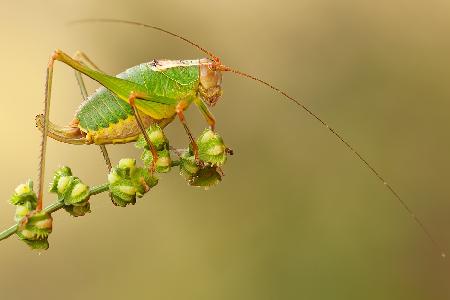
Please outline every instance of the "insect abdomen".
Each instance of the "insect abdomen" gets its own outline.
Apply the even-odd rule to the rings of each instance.
[[[76,119],[79,119],[79,127],[84,131],[96,131],[104,128],[108,128],[110,125],[126,119],[133,114],[132,109],[129,104],[121,100],[109,91],[103,87],[100,88],[82,104],[76,114]]]
[[[119,143],[124,143],[132,141],[136,139],[140,132],[138,127],[130,105],[117,97],[108,90],[104,88],[100,88],[84,102],[82,104],[76,114],[76,119],[78,122],[78,126],[86,135],[86,142],[98,144]],[[153,120],[149,116],[143,115],[142,118],[147,127]]]

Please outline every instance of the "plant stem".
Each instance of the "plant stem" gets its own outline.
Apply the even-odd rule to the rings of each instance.
[[[105,183],[105,184],[100,185],[90,188],[90,195],[96,195],[100,193],[102,193],[109,190],[109,183]]]
[[[109,185],[110,184],[107,183],[100,185],[90,188],[90,194],[91,196],[96,195],[109,190]],[[48,213],[50,214],[64,207],[64,203],[59,201],[51,204],[45,208],[43,210],[44,213]],[[5,239],[9,237],[14,234],[17,230],[18,226],[18,224],[16,224],[1,232],[0,233],[0,241]]]
[[[0,240],[2,240],[7,238],[16,232],[18,225],[16,225],[18,224],[14,225],[0,233]]]

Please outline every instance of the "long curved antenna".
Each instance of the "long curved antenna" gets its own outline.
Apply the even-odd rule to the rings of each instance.
[[[418,225],[439,251],[442,258],[446,258],[446,253],[438,242],[433,237],[428,229],[421,220],[401,197],[398,193],[371,164],[363,157],[361,153],[356,150],[349,142],[326,122],[309,108],[285,92],[269,83],[256,77],[238,70],[235,70],[225,66],[223,66],[223,71],[228,71],[236,74],[256,81],[266,86],[279,93],[290,100],[306,112],[315,119],[320,122],[322,126],[329,130],[340,142],[344,144],[346,148],[352,152],[379,180],[399,202],[402,206]]]
[[[413,220],[414,220],[440,253],[442,258],[446,258],[446,253],[438,241],[433,237],[428,229],[420,219],[392,186],[387,182],[377,169],[374,168],[361,153],[356,150],[349,142],[334,129],[327,124],[319,115],[315,113],[308,107],[282,90],[267,82],[254,76],[221,64],[220,59],[209,51],[184,37],[166,30],[162,28],[133,21],[113,19],[85,19],[81,20],[78,20],[68,23],[72,24],[100,22],[107,23],[117,23],[135,25],[153,29],[163,32],[178,38],[190,44],[211,57],[214,62],[213,67],[217,70],[227,72],[231,72],[235,74],[258,82],[266,86],[280,94],[291,101],[305,111],[312,117],[322,124],[321,125],[330,131],[340,142],[344,144],[347,149],[355,155],[357,159],[361,161],[378,179],[388,190],[407,212]]]
[[[68,23],[70,25],[86,23],[116,23],[132,25],[139,26],[152,29],[163,32],[172,36],[178,38],[191,45],[208,55],[211,59],[217,63],[221,60],[211,52],[202,47],[196,43],[190,40],[175,33],[169,31],[160,27],[150,25],[138,22],[125,20],[116,19],[100,18],[96,19],[95,17],[91,19],[82,19],[73,21]]]

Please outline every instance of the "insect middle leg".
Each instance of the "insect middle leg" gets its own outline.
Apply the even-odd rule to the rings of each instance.
[[[152,161],[150,168],[151,173],[153,173],[156,169],[156,163],[158,159],[158,155],[156,147],[153,144],[148,136],[145,126],[140,115],[139,111],[136,106],[135,101],[140,96],[136,93],[132,92],[128,100],[129,103],[133,110],[136,120],[137,123],[141,131],[146,142],[150,149],[153,158]]]
[[[188,126],[187,125],[184,114],[184,110],[186,109],[187,105],[184,101],[181,101],[177,104],[176,109],[176,113],[186,132],[192,145],[195,160],[198,164],[200,163],[198,150],[198,146],[194,139],[190,130]]]
[[[89,58],[84,52],[77,50],[74,56],[74,59],[90,67],[95,70],[102,72]],[[75,70],[75,76],[77,80],[83,99],[86,101],[88,97],[88,94],[81,74],[82,73],[77,70]],[[107,167],[109,173],[111,171],[112,167],[111,161],[105,145],[99,145],[101,151]]]
[[[194,100],[194,104],[198,107],[200,111],[205,118],[212,131],[214,131],[216,122],[214,117],[205,104],[200,98],[196,97]]]

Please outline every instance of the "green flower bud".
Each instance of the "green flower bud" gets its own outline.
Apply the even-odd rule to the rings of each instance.
[[[157,178],[150,175],[147,169],[135,167],[135,160],[128,159],[119,161],[119,165],[113,168],[108,176],[109,186],[112,198],[114,204],[123,207],[127,206],[129,204],[136,204],[136,197],[141,197],[159,182]],[[125,163],[125,161],[131,162],[133,163]]]
[[[163,150],[157,151],[158,155],[158,159],[156,162],[156,172],[161,173],[166,173],[170,171],[171,167],[171,160],[170,153],[168,150],[164,149]],[[153,156],[150,150],[144,150],[141,156],[142,161],[143,160],[144,164],[147,168],[150,167],[153,161]]]
[[[221,181],[221,174],[217,170],[218,166],[208,165],[199,166],[195,161],[194,155],[188,149],[180,156],[180,173],[187,181],[189,185],[194,186],[208,188],[217,184]]]
[[[34,191],[33,190],[33,182],[29,179],[26,184],[20,184],[20,185],[16,187],[15,192],[10,199],[10,203],[14,205],[23,205],[27,203],[29,203],[32,205],[32,209],[34,209],[37,203],[37,197]]]
[[[180,156],[180,174],[184,176],[187,179],[189,179],[197,173],[200,169],[196,162],[193,154],[187,150]]]
[[[136,190],[136,196],[141,197],[153,187],[158,183],[158,179],[150,174],[147,168],[135,168],[131,170],[130,175],[131,181]]]
[[[220,135],[214,132],[210,129],[207,129],[198,137],[197,142],[199,155],[199,159],[203,161],[212,165],[220,166],[224,164],[226,160],[226,148]]]
[[[119,181],[120,180],[120,176],[114,172],[112,172],[108,174],[108,182],[111,184],[113,184]]]
[[[201,169],[189,180],[189,185],[194,186],[208,188],[212,186],[216,185],[220,182],[222,178],[221,174],[217,171],[217,167],[215,166],[205,166],[205,167]]]
[[[169,172],[171,168],[171,160],[169,150],[169,143],[162,130],[157,124],[152,124],[147,130],[148,137],[157,150],[158,158],[156,162],[156,172],[163,173]],[[150,167],[153,161],[153,156],[142,134],[136,142],[136,147],[143,150],[141,157],[146,167]]]
[[[29,202],[26,202],[22,205],[17,205],[16,208],[15,216],[14,218],[15,222],[18,222],[29,213],[35,209],[36,207],[37,206]]]
[[[59,179],[57,183],[57,193],[60,194],[64,194],[67,190],[67,189],[70,185],[73,180],[73,177],[71,176],[66,176],[59,178]]]
[[[50,192],[56,193],[58,190],[58,184],[59,180],[61,177],[65,177],[72,176],[72,173],[70,168],[66,166],[64,166],[59,169],[55,171],[53,179],[50,185]]]
[[[79,178],[72,175],[70,168],[66,167],[62,167],[56,171],[54,175],[53,180],[50,185],[50,192],[58,194],[58,200],[64,203],[64,207],[71,215],[76,216],[81,216],[90,211],[88,202],[90,195],[90,191],[88,186],[81,182]],[[76,209],[71,206],[75,206],[80,207]],[[78,210],[75,212],[73,211]]]
[[[48,249],[49,245],[47,240],[48,236],[52,231],[52,218],[50,214],[42,212],[36,212],[28,217],[27,217],[26,223],[20,224],[16,232],[19,238],[24,241],[33,249],[41,249],[43,250]]]
[[[125,185],[123,186],[118,186],[118,188],[120,192],[131,196],[136,195],[136,188],[132,186]]]
[[[80,197],[80,196],[85,194],[87,191],[87,193],[89,192],[89,188],[85,184],[78,182],[80,183],[76,183],[72,190],[71,195],[70,195],[72,199]]]
[[[161,150],[166,149],[168,145],[168,141],[164,134],[163,130],[160,128],[158,124],[152,124],[147,130],[147,134],[149,138],[151,143],[154,145],[157,150]],[[149,148],[147,144],[143,135],[142,136],[141,134],[136,143],[136,147],[140,149],[146,149],[148,150]]]
[[[20,185],[16,187],[15,192],[16,194],[20,195],[25,194],[30,192],[31,190],[28,184],[20,184]]]
[[[88,202],[86,202],[80,205],[64,205],[64,207],[63,207],[68,213],[74,217],[84,216],[86,213],[90,213],[90,203]]]
[[[124,169],[129,169],[134,168],[136,164],[136,160],[131,158],[124,158],[126,159],[121,159],[118,164],[119,168]]]

